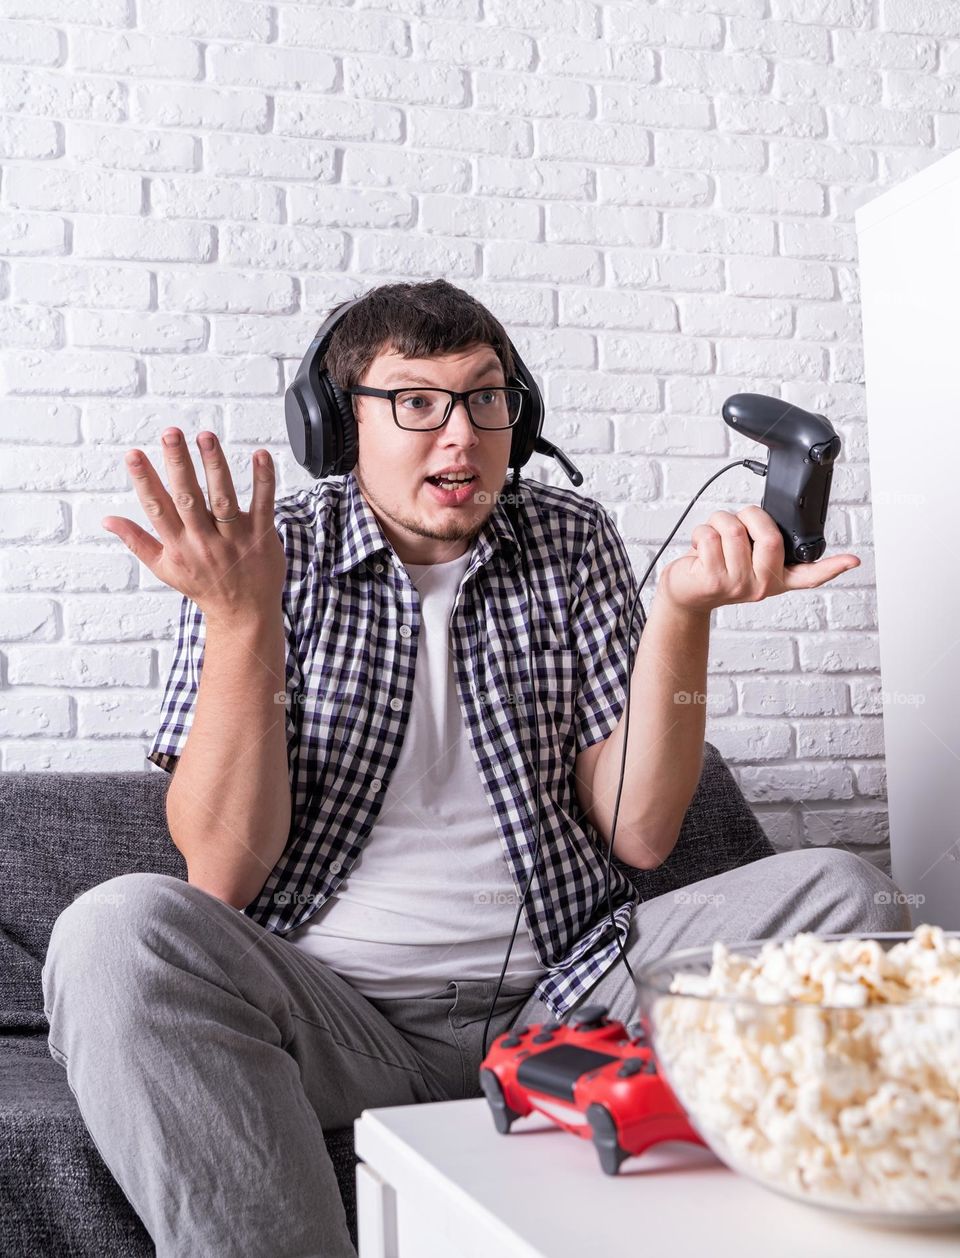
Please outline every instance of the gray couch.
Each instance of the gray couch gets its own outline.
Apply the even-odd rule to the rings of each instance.
[[[62,1067],[48,1054],[40,973],[52,927],[58,914],[80,893],[118,874],[151,870],[185,878],[185,866],[167,831],[164,804],[169,776],[152,770],[132,773],[0,773],[0,1248],[0,1252],[24,1258],[58,1258],[62,1255],[131,1258],[155,1253],[149,1236],[88,1135]],[[717,750],[707,743],[701,779],[672,856],[655,871],[639,871],[622,866],[645,899],[775,853]],[[331,1131],[324,1137],[336,1169],[351,1229],[355,1232],[355,1163],[352,1128]]]

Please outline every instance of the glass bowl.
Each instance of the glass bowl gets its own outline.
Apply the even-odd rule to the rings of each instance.
[[[755,994],[708,995],[705,984],[714,960],[714,946],[677,950],[638,970],[639,1013],[664,1075],[691,1122],[717,1156],[732,1169],[793,1200],[855,1215],[864,1222],[923,1227],[960,1225],[960,1003],[935,1003],[929,999],[856,1005],[857,992],[837,988],[830,999],[760,1000]],[[867,935],[816,934],[816,941],[855,940],[865,945],[862,954],[867,972],[882,952],[932,929],[943,941],[960,939],[960,932],[920,926],[917,931]],[[729,956],[756,959],[765,945],[774,948],[802,935],[726,945]],[[677,979],[688,991],[670,990]],[[782,997],[784,985],[769,988]]]

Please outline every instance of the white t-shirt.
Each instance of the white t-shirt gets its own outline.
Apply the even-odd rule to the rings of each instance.
[[[459,558],[434,565],[405,565],[420,598],[421,620],[411,709],[402,747],[377,819],[349,876],[305,924],[284,937],[325,962],[364,995],[383,998],[421,996],[441,992],[451,979],[498,978],[521,897],[513,881],[462,718],[449,643],[449,622],[471,550]],[[509,988],[532,988],[544,971],[521,915],[504,982]]]

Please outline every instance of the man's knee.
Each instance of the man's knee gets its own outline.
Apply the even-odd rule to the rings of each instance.
[[[88,936],[101,940],[106,932],[126,930],[135,927],[164,910],[186,884],[180,879],[167,875],[148,872],[135,872],[117,876],[100,883],[79,894],[56,918],[50,940],[50,948],[59,948],[68,942],[82,944]]]
[[[114,877],[98,884],[77,896],[55,919],[41,976],[46,1006],[48,1002],[48,986],[54,974],[77,973],[94,980],[98,974],[104,975],[115,959],[132,960],[136,955],[135,941],[147,932],[154,930],[181,908],[187,885],[180,879],[159,873],[135,872]]]
[[[911,931],[913,926],[909,904],[905,896],[888,875],[863,857],[846,849],[828,848],[801,849],[804,863],[814,867],[825,886],[829,888],[844,923],[836,928],[837,932],[881,933],[886,932]]]

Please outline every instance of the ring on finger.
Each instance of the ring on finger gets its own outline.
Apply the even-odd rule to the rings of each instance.
[[[222,523],[234,521],[241,515],[238,503],[236,509],[229,517],[223,517],[217,516],[212,506],[209,506],[210,513],[213,519]]]

